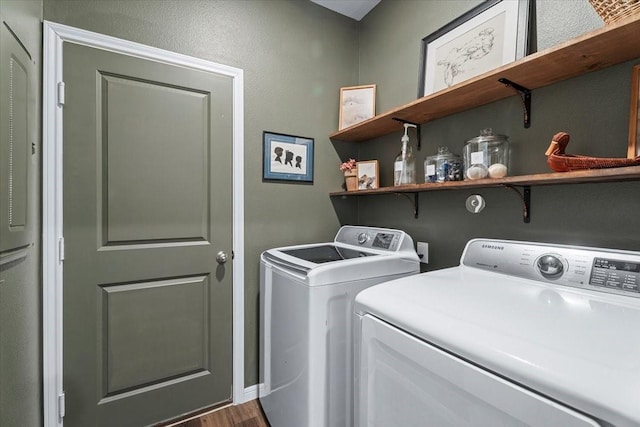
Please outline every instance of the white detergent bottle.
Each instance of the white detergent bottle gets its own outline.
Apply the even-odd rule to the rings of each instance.
[[[415,161],[409,141],[408,132],[409,127],[417,128],[415,124],[404,123],[404,134],[401,139],[402,145],[401,151],[396,158],[394,164],[394,186],[407,185],[416,183],[415,174]]]

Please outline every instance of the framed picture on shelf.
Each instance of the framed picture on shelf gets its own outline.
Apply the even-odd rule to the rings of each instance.
[[[631,89],[632,87],[630,112],[629,133],[628,158],[635,158],[640,156],[640,64],[633,67]]]
[[[418,98],[434,93],[521,58],[527,54],[528,45],[530,0],[487,0],[438,30],[422,39],[418,91]]]
[[[366,85],[347,87],[340,88],[339,130],[346,128],[375,116],[375,106],[376,84]]]
[[[362,190],[375,189],[379,188],[379,179],[378,172],[379,168],[377,160],[371,160],[367,161],[361,161],[357,162],[357,166],[358,190]]]
[[[314,147],[314,138],[309,138],[263,131],[263,181],[285,181],[313,183]]]

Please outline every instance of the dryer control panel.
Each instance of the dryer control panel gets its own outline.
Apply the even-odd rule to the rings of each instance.
[[[595,258],[594,260],[589,283],[594,286],[598,286],[634,292],[640,292],[640,262],[634,262],[605,258]]]
[[[640,297],[640,252],[540,243],[485,239],[474,239],[467,243],[461,259],[461,265],[523,278],[548,282],[567,286],[571,286],[631,296]]]

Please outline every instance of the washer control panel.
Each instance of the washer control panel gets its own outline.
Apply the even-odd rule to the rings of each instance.
[[[462,255],[461,264],[466,266],[529,279],[631,296],[640,297],[640,252],[574,246],[554,245],[543,243],[482,239],[475,239],[468,242]]]
[[[407,234],[400,230],[354,226],[343,226],[338,232],[335,238],[335,242],[359,247],[360,248],[366,248],[392,252],[397,252],[401,250],[411,250],[414,252],[412,239]]]

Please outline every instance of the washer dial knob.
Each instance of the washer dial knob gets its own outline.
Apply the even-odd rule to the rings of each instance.
[[[536,266],[541,275],[547,279],[554,280],[559,278],[563,275],[565,267],[563,261],[559,256],[551,254],[546,254],[539,257],[536,262]]]
[[[368,241],[369,240],[369,236],[364,232],[360,233],[359,233],[357,237],[357,240],[360,245],[362,245]]]

